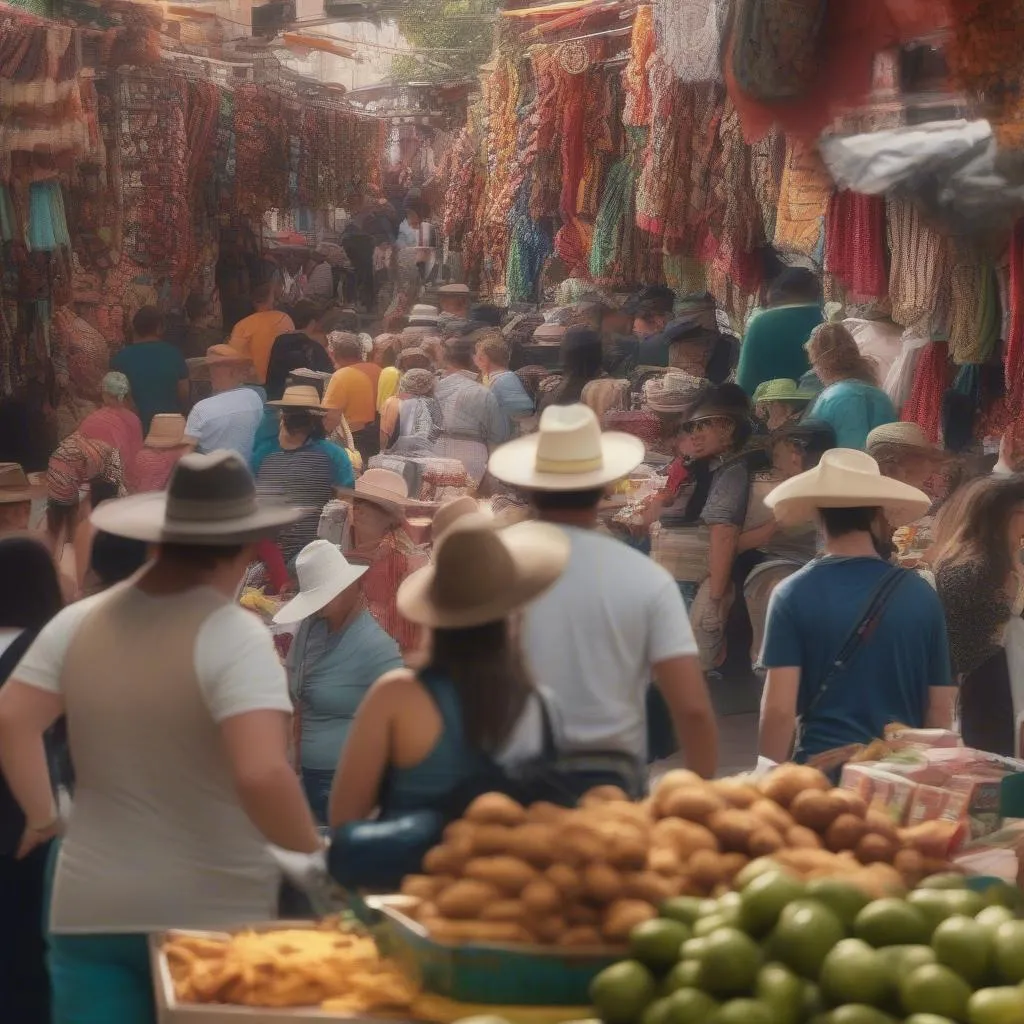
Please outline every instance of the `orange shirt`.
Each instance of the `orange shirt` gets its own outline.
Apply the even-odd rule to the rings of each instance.
[[[288,315],[276,310],[258,312],[244,318],[236,324],[228,343],[235,349],[252,360],[260,383],[265,383],[270,355],[274,342],[279,335],[294,331],[294,324]]]
[[[371,383],[369,376],[358,369],[356,364],[338,369],[330,379],[322,403],[326,409],[340,409],[344,414],[351,430],[357,430],[374,421],[376,413],[376,389]]]

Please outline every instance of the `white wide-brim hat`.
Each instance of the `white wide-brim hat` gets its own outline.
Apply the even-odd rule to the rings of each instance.
[[[513,486],[529,490],[550,491],[579,491],[599,488],[623,478],[644,461],[645,450],[643,442],[631,435],[619,432],[603,432],[594,411],[581,403],[567,406],[550,406],[541,415],[538,432],[509,442],[496,449],[490,457],[488,468],[493,476]]]
[[[569,558],[570,544],[565,532],[549,523],[525,522],[497,531],[492,518],[471,514],[461,518],[442,536],[435,549],[434,561],[410,575],[401,585],[397,594],[397,610],[410,621],[431,628],[468,628],[502,620],[546,591],[560,576]]]
[[[881,508],[888,523],[894,528],[913,522],[926,514],[931,502],[924,492],[899,481],[881,475],[877,462],[865,452],[837,447],[826,452],[817,466],[781,483],[766,496],[765,505],[773,510],[776,518],[782,525],[795,525],[815,520],[819,508]]]
[[[370,567],[365,565],[354,565],[347,560],[338,547],[324,539],[317,539],[302,549],[296,559],[296,570],[299,586],[299,593],[279,609],[272,620],[277,624],[284,625],[300,622],[324,608],[336,597],[362,577]]]

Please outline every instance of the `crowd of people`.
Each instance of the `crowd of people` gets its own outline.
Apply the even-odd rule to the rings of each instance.
[[[836,766],[836,752],[877,739],[889,723],[960,729],[969,744],[1013,755],[1024,723],[1023,455],[1011,431],[994,466],[941,452],[913,423],[901,423],[873,364],[841,321],[825,318],[819,282],[806,270],[784,271],[739,341],[728,333],[710,295],[681,297],[658,285],[621,301],[570,280],[543,314],[474,303],[464,284],[440,287],[436,305],[414,304],[403,326],[370,336],[357,312],[315,300],[312,265],[298,299],[291,278],[255,289],[254,312],[188,362],[153,307],[137,310],[132,341],[111,359],[100,405],[54,451],[42,481],[13,464],[0,467],[0,575],[19,582],[0,603],[0,888],[11,911],[0,924],[0,993],[16,992],[13,1021],[153,1021],[146,934],[171,927],[214,928],[275,915],[279,875],[267,845],[314,855],[326,829],[356,864],[365,821],[400,824],[425,811],[440,819],[467,790],[545,763],[573,793],[607,783],[639,797],[654,760],[673,756],[706,778],[719,767],[713,696],[729,663],[764,675],[759,753]],[[268,623],[243,606],[246,593],[272,599]],[[425,231],[412,212],[402,230],[416,245]]]

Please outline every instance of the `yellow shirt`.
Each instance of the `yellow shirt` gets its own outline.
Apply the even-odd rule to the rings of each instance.
[[[377,387],[377,406],[378,412],[383,412],[384,406],[388,399],[397,394],[401,375],[397,367],[385,367],[380,374]]]
[[[376,401],[375,389],[368,376],[352,365],[337,370],[330,379],[322,403],[325,408],[342,410],[352,431],[358,430],[375,420],[376,412]]]
[[[294,331],[294,324],[288,315],[275,310],[254,313],[238,322],[232,332],[229,342],[232,348],[249,357],[253,362],[259,381],[265,383],[270,355],[274,342],[279,335]]]

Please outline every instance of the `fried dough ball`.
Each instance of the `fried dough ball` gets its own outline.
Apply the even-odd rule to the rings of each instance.
[[[438,895],[435,901],[440,912],[444,917],[453,920],[462,920],[478,918],[484,906],[490,903],[496,902],[502,898],[501,892],[494,886],[484,882],[471,879],[463,879],[448,887]]]
[[[491,857],[475,858],[467,862],[463,870],[464,877],[489,883],[508,895],[516,895],[530,882],[538,877],[536,870],[522,860],[509,856],[500,855]]]
[[[463,816],[464,820],[481,825],[502,825],[511,827],[525,823],[527,815],[526,809],[507,795],[499,793],[487,793],[474,800],[469,806]]]

